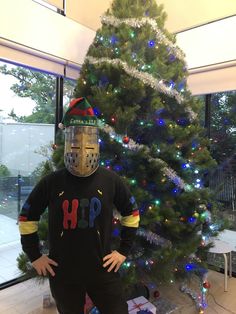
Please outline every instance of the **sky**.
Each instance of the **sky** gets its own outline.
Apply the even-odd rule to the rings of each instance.
[[[26,116],[31,114],[33,109],[35,106],[35,102],[29,98],[18,97],[14,92],[10,89],[13,84],[17,82],[17,79],[8,75],[5,75],[0,73],[0,111],[0,117],[2,117],[6,118],[13,108],[16,114],[20,116],[21,115],[25,115]],[[0,66],[4,64],[3,62],[0,62]]]

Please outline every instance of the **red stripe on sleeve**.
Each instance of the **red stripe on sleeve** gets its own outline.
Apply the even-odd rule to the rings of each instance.
[[[139,216],[139,210],[136,210],[132,212],[132,215],[135,216]]]
[[[19,216],[19,221],[27,221],[27,217],[23,216]]]

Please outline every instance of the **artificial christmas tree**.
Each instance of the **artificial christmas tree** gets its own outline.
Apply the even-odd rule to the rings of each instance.
[[[182,51],[175,45],[175,38],[164,29],[165,16],[162,6],[158,6],[154,0],[114,0],[110,8],[102,18],[102,27],[97,31],[95,39],[88,51],[75,92],[75,97],[86,97],[94,108],[95,113],[100,121],[100,138],[101,157],[100,164],[116,172],[126,180],[136,198],[141,216],[141,226],[138,231],[132,254],[127,259],[120,271],[126,285],[140,281],[151,284],[172,283],[179,279],[188,278],[192,275],[198,275],[202,286],[206,281],[206,256],[209,246],[209,238],[219,230],[220,226],[215,219],[216,208],[209,190],[204,179],[215,162],[211,157],[208,150],[209,141],[206,137],[205,130],[199,125],[198,118],[200,103],[192,97],[186,85],[187,69]],[[180,288],[191,295],[202,313],[206,305],[204,295],[208,288],[203,287],[201,299],[197,300],[184,284]],[[62,148],[58,142],[52,158],[58,169],[63,165]],[[119,237],[119,215],[114,211],[114,248]]]

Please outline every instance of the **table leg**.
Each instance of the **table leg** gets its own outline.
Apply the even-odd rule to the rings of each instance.
[[[227,289],[227,281],[228,277],[227,279],[228,275],[228,265],[227,254],[223,253],[224,259],[224,267],[225,265],[224,274],[224,290],[226,293]]]
[[[229,277],[232,277],[232,252],[229,252]]]

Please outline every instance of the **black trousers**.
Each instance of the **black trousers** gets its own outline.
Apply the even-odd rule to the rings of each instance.
[[[78,281],[78,283],[66,283],[55,276],[54,278],[50,277],[50,287],[52,295],[55,300],[57,308],[60,314],[84,314],[85,294],[87,293],[100,312],[102,314],[128,314],[128,306],[124,298],[121,280],[118,273],[110,272],[105,271],[88,277]]]

